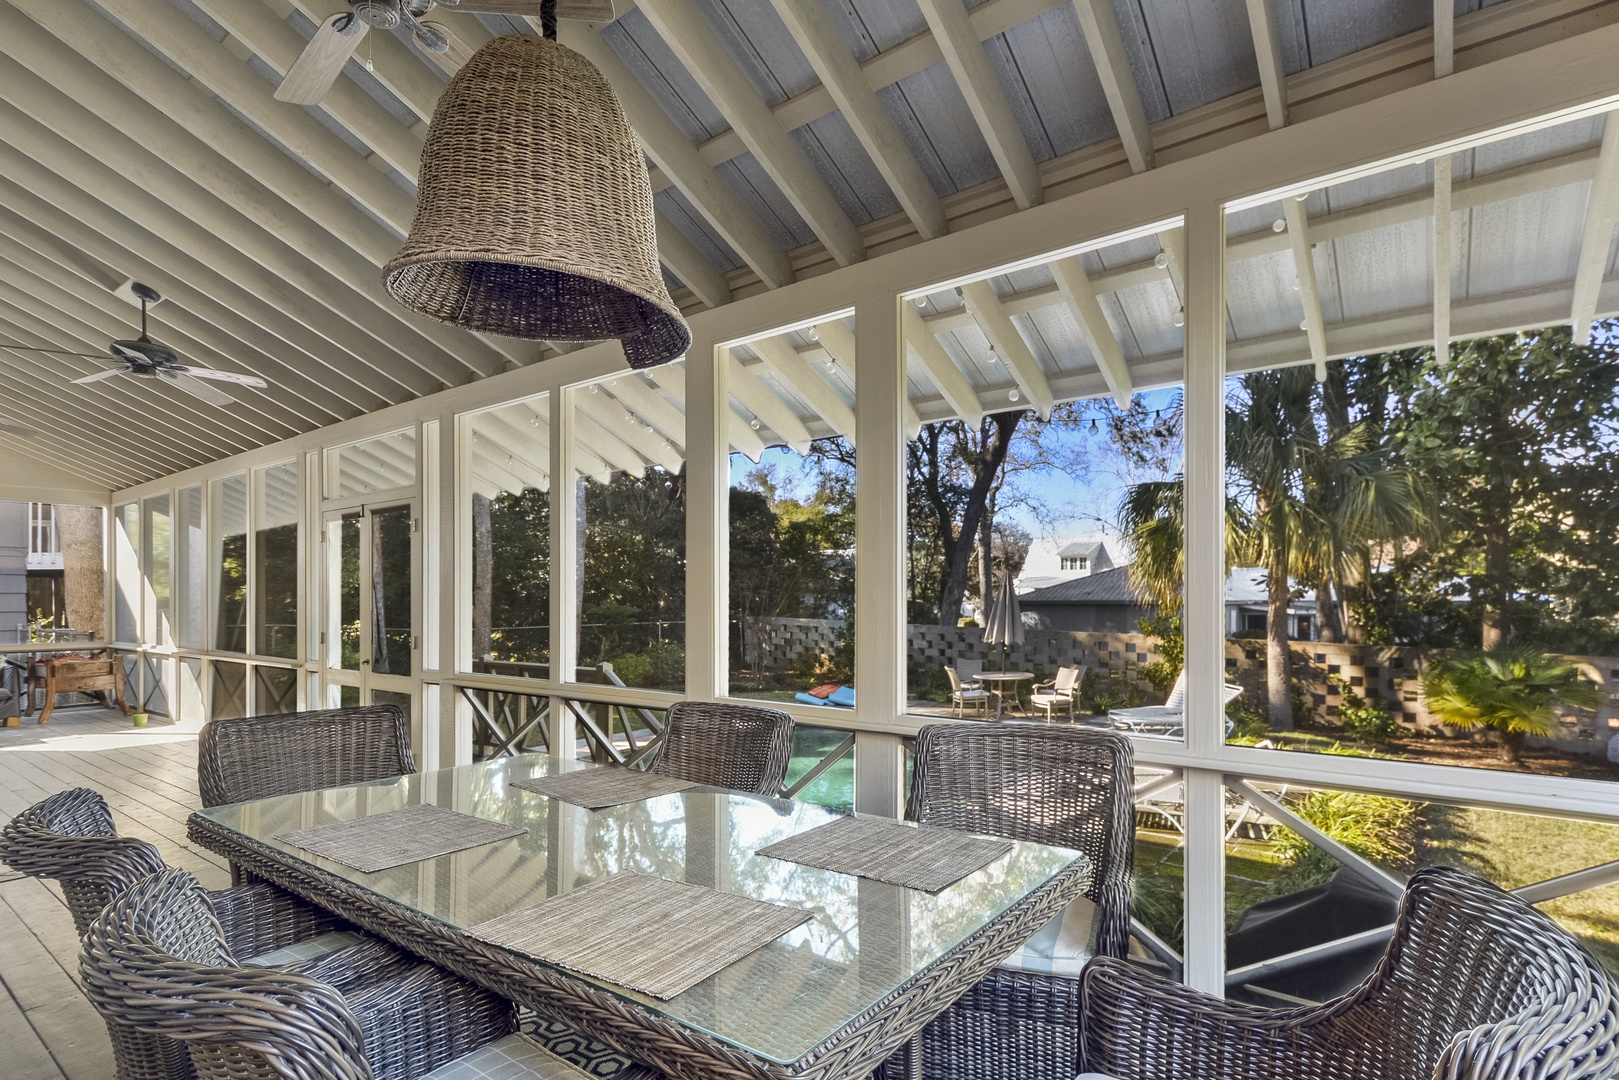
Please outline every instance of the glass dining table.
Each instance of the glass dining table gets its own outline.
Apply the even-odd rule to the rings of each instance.
[[[191,840],[423,957],[617,1048],[644,1065],[683,1077],[836,1080],[864,1077],[1073,901],[1083,905],[1093,866],[1077,851],[1025,842],[935,895],[755,854],[760,849],[843,816],[824,807],[702,787],[592,812],[512,785],[514,781],[590,767],[588,763],[531,754],[363,784],[211,808],[191,815]],[[675,996],[662,1001],[471,935],[468,928],[621,872],[635,872],[804,909],[810,920]],[[431,804],[521,828],[511,839],[367,874],[276,838],[280,833],[385,813],[415,804]],[[639,945],[657,951],[661,941],[649,934]]]

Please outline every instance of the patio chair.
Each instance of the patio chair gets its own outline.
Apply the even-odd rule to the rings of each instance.
[[[652,773],[675,777],[710,786],[777,797],[784,785],[792,749],[794,725],[790,716],[782,711],[762,707],[683,700],[669,708]]]
[[[956,716],[961,717],[967,705],[981,706],[984,714],[987,718],[991,696],[989,692],[979,687],[974,683],[970,685],[966,684],[956,668],[951,666],[946,666],[945,671],[950,682],[952,690],[952,704],[956,710]]]
[[[202,804],[205,808],[289,794],[378,780],[416,772],[405,714],[397,705],[386,704],[337,709],[209,720],[199,732],[198,781]],[[233,864],[233,880],[240,884],[246,876]]]
[[[1054,721],[1054,713],[1057,708],[1065,708],[1070,720],[1074,719],[1076,699],[1088,668],[1084,666],[1072,667],[1059,667],[1056,677],[1052,681],[1035,685],[1031,698],[1031,705],[1043,710],[1047,721]]]
[[[1116,709],[1110,711],[1108,716],[1116,728],[1138,734],[1157,735],[1172,738],[1184,736],[1185,722],[1186,675],[1183,667],[1163,705]],[[1242,687],[1236,684],[1224,683],[1222,708],[1244,692]],[[1227,734],[1233,725],[1227,720]]]
[[[1087,897],[1096,907],[1093,941],[1065,940],[1066,922],[1057,922],[1055,936],[1043,931],[1036,938],[1057,937],[1051,960],[1031,956],[1029,949],[994,971],[927,1026],[920,1039],[926,1080],[1074,1080],[1079,1054],[1080,998],[1078,976],[1087,944],[1100,956],[1124,957],[1128,945],[1134,844],[1133,747],[1123,734],[1081,728],[946,724],[924,726],[917,736],[915,769],[905,817],[926,824],[1082,850],[1096,866]],[[907,1050],[885,1062],[881,1074],[887,1080],[908,1076]]]
[[[214,917],[206,894],[189,872],[172,867],[148,876],[107,907],[87,929],[80,967],[88,997],[108,1022],[185,1045],[198,1077],[208,1080],[281,1080],[290,1076],[344,1080],[420,1077],[515,1032],[515,1009],[508,1001],[432,965],[396,952],[376,964],[311,966],[298,973],[239,965]],[[491,1071],[485,1074],[519,1078],[525,1073]]]
[[[963,685],[969,688],[979,688],[978,676],[983,672],[984,661],[970,658],[962,658],[955,661],[955,669],[961,678]]]
[[[118,835],[105,799],[92,789],[78,788],[54,794],[20,813],[0,831],[0,860],[22,873],[59,882],[78,935],[83,936],[96,917],[143,879],[166,868],[158,849],[143,840]],[[392,952],[391,948],[361,934],[336,916],[267,883],[237,886],[204,894],[231,954],[254,958],[246,962],[263,965],[299,957],[312,961],[343,950],[358,949],[346,962]],[[193,1075],[184,1051],[171,1042],[111,1024],[109,1028],[120,1079],[179,1080]]]
[[[1107,958],[1091,962],[1082,978],[1084,1002],[1083,1067],[1125,1080],[1191,1080],[1217,1076],[1237,1080],[1606,1080],[1619,1076],[1619,989],[1587,950],[1546,914],[1488,882],[1450,867],[1419,870],[1408,882],[1391,944],[1376,970],[1349,994],[1319,1006],[1272,1011],[1215,998]]]

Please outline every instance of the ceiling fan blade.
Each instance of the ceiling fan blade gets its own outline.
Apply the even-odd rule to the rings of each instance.
[[[453,76],[470,58],[474,51],[466,42],[448,28],[439,23],[431,21],[423,21],[423,27],[442,36],[447,47],[442,51],[433,51],[420,35],[414,35],[415,41],[426,58],[446,73]]]
[[[304,50],[286,73],[274,94],[275,99],[301,105],[319,104],[368,30],[368,25],[347,11],[332,16],[323,21]]]
[[[101,371],[72,381],[74,385],[89,385],[125,373],[127,368],[121,366]]]
[[[212,405],[226,407],[236,404],[235,399],[205,382],[194,378],[187,374],[176,373],[171,371],[162,371],[162,376],[177,387]]]
[[[171,366],[167,370],[174,373],[200,379],[210,380],[263,389],[269,385],[267,381],[257,376],[191,366]]]
[[[557,14],[559,18],[600,23],[612,22],[616,15],[612,0],[557,0]],[[539,0],[460,0],[454,6],[463,11],[507,15],[540,17],[542,4]]]
[[[89,354],[65,350],[26,346],[8,343],[0,342],[0,348],[16,351],[36,352],[57,355],[96,359],[109,362],[109,357],[104,354]]]

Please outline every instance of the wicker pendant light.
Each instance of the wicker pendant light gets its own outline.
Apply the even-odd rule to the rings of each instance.
[[[620,338],[631,367],[652,367],[682,356],[692,336],[663,283],[656,246],[653,202],[644,160],[622,109],[604,77],[587,59],[554,41],[554,19],[544,39],[520,34],[496,38],[480,48],[452,79],[435,109],[421,160],[418,202],[409,236],[397,256],[384,267],[385,284],[392,297],[411,309],[474,331],[531,339],[584,341]]]

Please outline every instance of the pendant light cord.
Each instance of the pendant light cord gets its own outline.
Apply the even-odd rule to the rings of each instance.
[[[542,33],[544,37],[553,41],[557,40],[557,5],[556,0],[543,0],[540,14]]]

